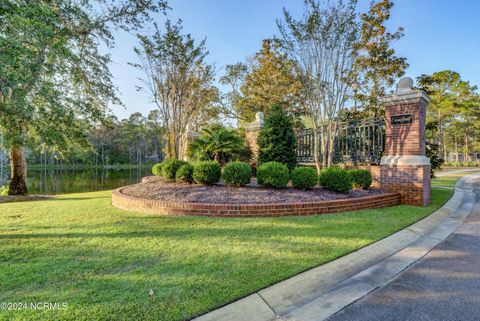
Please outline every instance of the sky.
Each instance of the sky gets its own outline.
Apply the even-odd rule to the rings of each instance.
[[[391,32],[400,26],[405,29],[405,36],[393,45],[398,56],[405,57],[410,65],[405,75],[414,78],[422,74],[430,74],[436,71],[450,69],[459,72],[463,78],[480,87],[480,0],[396,0],[390,20],[387,25]],[[207,62],[215,64],[217,72],[217,80],[223,75],[225,65],[243,61],[248,57],[254,55],[261,47],[262,39],[278,34],[276,20],[282,17],[284,7],[297,17],[303,13],[303,0],[169,0],[168,17],[173,20],[182,19],[185,33],[191,33],[195,39],[207,39],[206,45],[209,51]],[[128,63],[138,62],[133,48],[137,43],[135,34],[117,33],[117,46],[110,51],[112,58],[111,70],[125,107],[119,106],[112,106],[113,113],[120,118],[127,118],[131,113],[140,112],[145,115],[155,107],[146,93],[137,91],[136,86],[142,85],[138,79],[143,74]],[[358,11],[363,12],[368,10],[370,0],[359,0]],[[161,27],[166,18],[159,13],[154,19]],[[153,30],[150,26],[145,26],[142,32],[147,34]]]

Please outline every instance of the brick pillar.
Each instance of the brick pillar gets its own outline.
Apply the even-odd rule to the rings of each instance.
[[[407,204],[425,206],[430,204],[431,189],[430,184],[430,161],[425,155],[426,141],[425,137],[426,123],[426,108],[430,98],[422,91],[413,89],[413,82],[411,78],[405,77],[400,80],[395,93],[385,96],[382,100],[385,107],[386,133],[385,155],[381,159],[380,185],[390,191],[402,193],[402,203]]]
[[[259,134],[261,128],[262,128],[264,121],[264,115],[261,111],[255,114],[255,121],[251,123],[245,124],[245,134],[246,142],[252,152],[252,159],[255,163],[257,161],[259,153],[259,147],[257,141]]]
[[[186,133],[183,135],[182,140],[182,145],[180,159],[185,160],[183,161],[188,161],[190,160],[188,156],[188,146],[192,143],[196,141],[200,136],[200,133],[193,131],[190,126],[187,126]]]

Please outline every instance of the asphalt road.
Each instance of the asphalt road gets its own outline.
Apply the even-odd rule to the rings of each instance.
[[[480,180],[474,185],[477,203],[463,224],[453,233],[423,258],[399,275],[396,279],[343,309],[328,319],[330,321],[345,321],[349,320],[362,321],[382,321],[393,320],[404,321],[408,320],[417,321],[440,321],[444,320],[461,321],[480,321]]]

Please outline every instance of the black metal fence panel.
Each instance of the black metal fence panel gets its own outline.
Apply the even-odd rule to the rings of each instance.
[[[338,124],[336,137],[334,141],[333,156],[333,164],[347,163],[356,164],[379,164],[385,147],[385,122],[383,118],[373,118],[369,119],[354,120],[347,122],[342,122]],[[307,129],[297,133],[297,161],[301,163],[314,163],[314,134],[312,129]],[[317,136],[318,142],[320,147],[321,135],[319,131]],[[319,159],[322,159],[322,155],[319,148]]]

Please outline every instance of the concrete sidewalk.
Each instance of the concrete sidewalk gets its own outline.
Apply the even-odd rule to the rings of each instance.
[[[395,278],[398,274],[424,256],[453,232],[465,219],[476,203],[473,184],[480,180],[480,175],[471,175],[460,179],[456,186],[455,194],[443,207],[424,219],[386,238],[341,258],[305,272],[216,310],[194,319],[198,321],[232,321],[309,320],[323,320],[331,316],[343,308]]]

